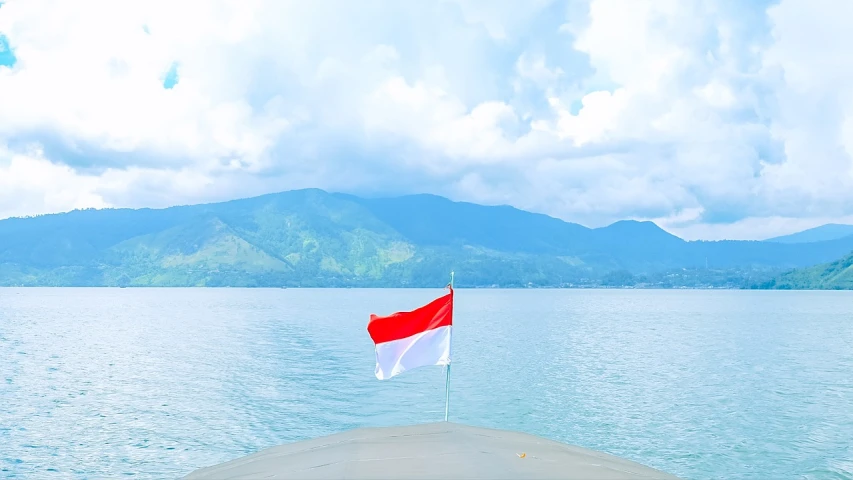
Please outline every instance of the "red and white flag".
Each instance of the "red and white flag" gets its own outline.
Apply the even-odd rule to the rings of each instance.
[[[401,373],[422,366],[450,364],[450,351],[453,305],[453,288],[449,293],[421,307],[409,312],[399,312],[386,316],[371,315],[367,329],[375,344],[376,362],[375,376],[381,380],[388,379]]]

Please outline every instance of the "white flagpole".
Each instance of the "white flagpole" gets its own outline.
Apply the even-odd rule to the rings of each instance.
[[[451,358],[449,358],[448,363],[446,367],[446,387],[445,418],[445,422],[449,421],[448,420],[449,410],[449,398],[450,376]],[[454,285],[454,273],[455,272],[451,271],[450,287],[452,292]],[[451,328],[451,339],[450,341],[452,346],[452,325]],[[452,348],[451,350],[451,356],[452,354]],[[452,302],[451,307],[452,309]]]

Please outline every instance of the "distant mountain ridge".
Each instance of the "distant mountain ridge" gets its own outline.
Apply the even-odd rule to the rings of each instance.
[[[841,239],[853,235],[853,225],[835,224],[826,224],[824,225],[787,235],[773,238],[765,240],[768,242],[785,243],[805,243],[827,241]]]
[[[798,244],[747,241],[689,242],[667,233],[652,222],[623,221],[595,229],[506,206],[484,206],[431,195],[414,195],[392,198],[368,198],[307,189],[218,203],[155,209],[88,210],[0,221],[0,285],[161,286],[368,286],[373,287],[442,285],[451,269],[457,271],[460,286],[595,286],[599,285],[690,286],[746,286],[758,279],[768,279],[782,271],[831,261],[853,251],[853,238]]]

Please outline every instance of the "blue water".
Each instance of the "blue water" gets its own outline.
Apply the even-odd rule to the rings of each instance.
[[[17,478],[170,478],[270,446],[362,426],[420,423],[444,418],[444,371],[439,367],[418,369],[384,383],[374,379],[372,344],[364,329],[369,312],[385,313],[417,306],[442,293],[436,290],[40,289],[0,289],[0,477]],[[853,478],[853,292],[821,292],[568,290],[459,290],[457,295],[450,419],[477,425],[519,430],[623,456],[687,478],[814,479]]]

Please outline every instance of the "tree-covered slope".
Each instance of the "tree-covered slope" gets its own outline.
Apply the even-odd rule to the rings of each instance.
[[[771,289],[822,289],[845,290],[853,289],[853,253],[831,263],[798,269],[785,273],[767,282],[760,284],[758,288]]]
[[[455,267],[468,285],[507,285],[544,284],[554,278],[569,277],[583,273],[573,262],[514,251],[501,251],[464,244],[417,244],[372,214],[370,210],[351,199],[317,190],[303,190],[215,204],[179,207],[161,210],[89,210],[33,218],[0,220],[0,285],[239,286],[433,286],[446,281],[449,270]]]

